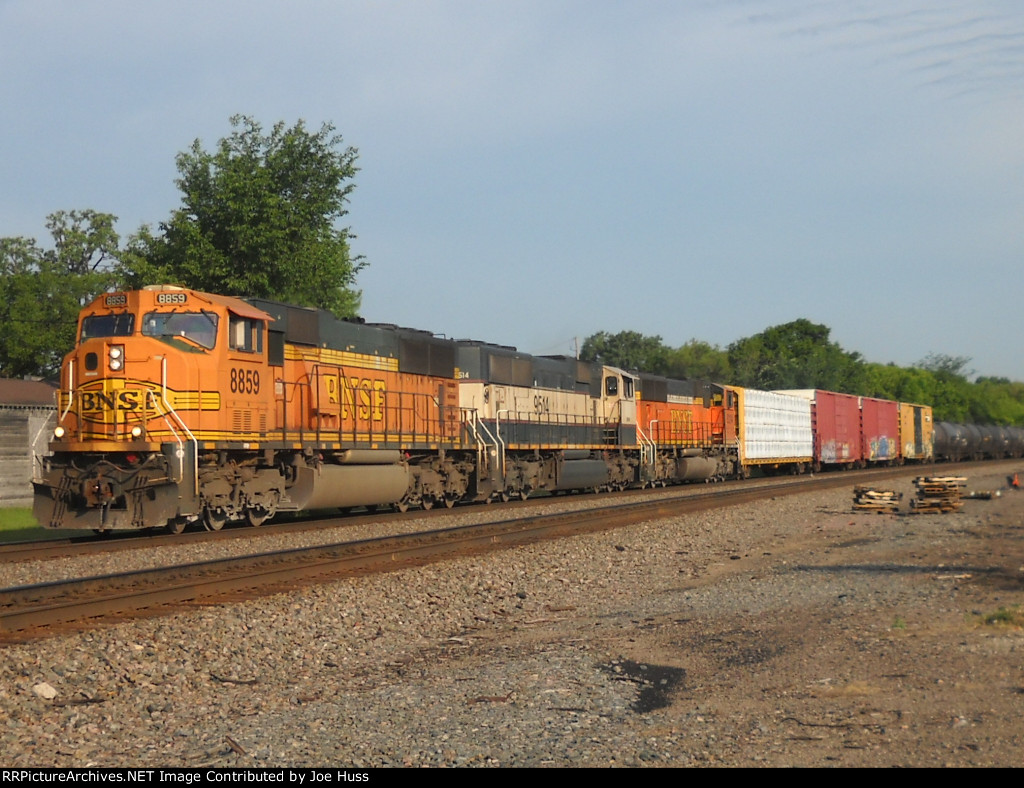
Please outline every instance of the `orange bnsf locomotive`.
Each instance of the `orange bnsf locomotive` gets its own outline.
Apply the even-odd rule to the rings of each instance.
[[[165,527],[176,533],[195,521],[215,531],[231,520],[259,525],[277,512],[387,505],[400,509],[527,496],[534,491],[596,490],[734,475],[739,471],[736,441],[726,406],[734,395],[712,384],[668,382],[566,357],[533,357],[503,346],[441,339],[422,331],[338,320],[326,312],[261,300],[216,296],[170,285],[98,296],[80,315],[77,346],[63,359],[55,436],[35,481],[35,516],[44,527],[107,530]]]

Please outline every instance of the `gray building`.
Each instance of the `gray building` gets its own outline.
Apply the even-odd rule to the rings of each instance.
[[[36,455],[45,454],[56,418],[55,386],[39,381],[0,378],[0,507],[15,507],[32,506],[32,479]]]

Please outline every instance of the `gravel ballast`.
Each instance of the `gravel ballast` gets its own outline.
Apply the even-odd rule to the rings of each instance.
[[[1010,490],[995,500],[968,500],[961,511],[942,515],[909,515],[912,471],[896,487],[906,494],[899,515],[853,512],[851,488],[818,492],[373,576],[151,620],[141,620],[4,648],[0,672],[0,747],[4,767],[83,766],[249,767],[288,766],[378,767],[383,766],[1019,766],[1024,705],[1024,642],[1016,613],[1024,598],[1024,492]],[[66,561],[0,567],[2,585],[37,582],[82,569]],[[1005,462],[970,478],[972,489],[1001,488],[1016,466]],[[88,559],[100,574],[109,560],[123,570],[132,553]]]

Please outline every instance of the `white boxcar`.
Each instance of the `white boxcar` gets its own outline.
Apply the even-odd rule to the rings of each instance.
[[[793,470],[801,470],[812,462],[814,441],[813,437],[810,401],[801,397],[746,388],[734,388],[738,396],[738,428],[740,440],[740,461],[743,466],[766,466],[765,469],[791,466]]]

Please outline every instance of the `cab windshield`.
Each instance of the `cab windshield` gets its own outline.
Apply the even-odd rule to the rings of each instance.
[[[205,312],[152,312],[145,315],[142,331],[143,335],[159,338],[184,338],[204,348],[211,349],[215,346],[218,322],[218,314]]]
[[[95,315],[82,318],[81,341],[85,341],[89,339],[132,335],[134,328],[134,314],[130,313]]]

